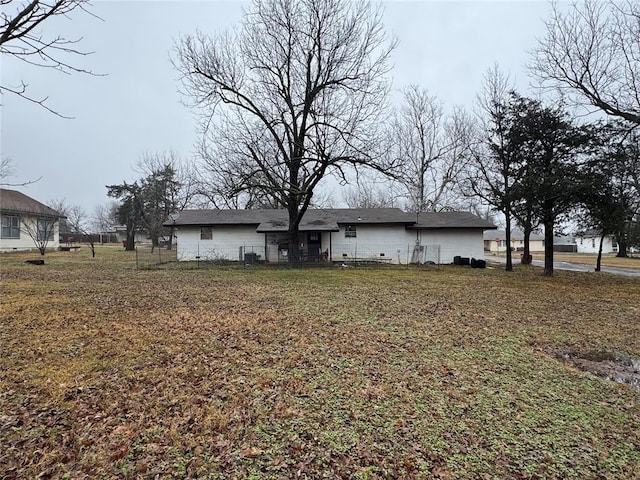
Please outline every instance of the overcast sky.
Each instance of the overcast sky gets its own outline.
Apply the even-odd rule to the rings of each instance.
[[[143,154],[172,150],[184,158],[192,158],[197,137],[195,116],[181,102],[177,80],[178,75],[170,63],[171,50],[178,37],[198,30],[213,34],[238,24],[245,4],[235,1],[96,1],[91,10],[101,21],[78,10],[71,19],[57,19],[44,27],[46,33],[57,32],[68,38],[83,37],[80,48],[94,53],[89,56],[70,59],[74,65],[106,75],[97,77],[79,74],[67,75],[47,69],[29,67],[12,59],[2,58],[2,84],[17,85],[21,80],[28,84],[32,96],[48,96],[50,107],[74,119],[60,118],[35,105],[9,94],[2,95],[1,136],[1,155],[12,159],[16,172],[13,182],[43,177],[34,184],[18,189],[44,203],[57,199],[80,205],[91,215],[96,205],[108,202],[105,185],[132,181],[140,176],[132,169]],[[386,1],[384,18],[388,32],[398,37],[399,45],[393,56],[393,88],[415,83],[425,87],[449,108],[456,104],[471,107],[481,86],[483,75],[495,64],[511,76],[521,93],[529,93],[526,69],[527,53],[544,33],[543,20],[551,9],[547,1],[422,1]]]

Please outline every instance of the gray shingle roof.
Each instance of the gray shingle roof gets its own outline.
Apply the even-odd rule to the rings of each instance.
[[[497,227],[492,223],[468,212],[422,212],[414,218],[417,218],[417,222],[410,228],[419,229],[438,229],[461,228],[496,229]]]
[[[300,224],[300,231],[335,231],[339,229],[338,225],[359,224],[399,224],[418,229],[466,228],[487,229],[496,229],[495,225],[468,212],[424,212],[417,215],[413,213],[408,213],[396,208],[360,208],[358,209],[313,209],[307,210]],[[286,210],[265,209],[253,210],[199,210],[183,210],[175,222],[176,226],[255,225],[258,232],[286,232],[288,228],[288,214]],[[174,225],[173,221],[167,220],[163,225],[168,226]]]
[[[56,211],[36,200],[18,191],[8,189],[0,188],[0,211],[5,213],[20,214],[29,214],[58,218],[62,216]]]
[[[286,231],[288,224],[288,214],[287,210],[263,209],[254,210],[183,210],[175,222],[175,226],[204,225],[261,225],[260,231]],[[394,223],[409,224],[416,222],[414,215],[395,208],[384,208],[382,209],[311,209],[306,212],[301,223],[301,230],[336,230],[338,224],[349,224],[353,223],[368,224]],[[170,219],[163,224],[168,227],[174,224]]]

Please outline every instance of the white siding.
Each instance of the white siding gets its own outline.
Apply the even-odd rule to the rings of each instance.
[[[345,225],[341,225],[338,232],[322,232],[321,237],[321,252],[329,251],[329,259],[334,262],[376,260],[397,264],[406,264],[413,261],[438,261],[444,264],[453,262],[453,256],[459,256],[480,259],[484,258],[482,230],[471,229],[408,230],[402,225],[356,225],[356,237],[345,236]],[[268,235],[265,243],[265,233],[256,233],[256,226],[226,226],[213,228],[213,238],[209,240],[200,240],[200,227],[181,227],[176,230],[178,260],[195,260],[198,256],[203,260],[242,260],[240,252],[256,252],[260,260],[281,261],[278,257],[276,235]],[[416,242],[425,248],[416,247]]]
[[[586,237],[576,237],[577,251],[579,253],[593,253],[597,254],[599,250],[600,238],[599,236],[588,236]],[[602,253],[610,253],[617,252],[617,243],[616,248],[614,248],[614,241],[612,236],[608,236],[604,238],[603,245]]]
[[[487,249],[492,253],[505,253],[507,249],[505,240],[501,240],[499,243],[494,240],[485,240],[485,249]],[[530,240],[529,244],[530,252],[544,252],[544,240]],[[511,241],[512,247],[514,252],[520,252],[524,250],[524,240],[518,239]]]
[[[23,222],[28,222],[32,225],[37,221],[36,217],[30,217],[20,214],[21,224],[20,238],[16,239],[8,238],[0,238],[0,252],[20,251],[33,250],[37,250],[37,247],[30,235],[26,232],[22,226]],[[49,250],[57,250],[59,247],[59,223],[57,220],[54,225],[54,231],[53,240],[48,241],[46,248]]]
[[[437,229],[435,230],[423,230],[419,232],[419,238],[420,244],[424,246],[435,245],[440,245],[440,263],[445,264],[452,263],[455,256],[465,257],[479,259],[484,259],[483,232],[479,229]]]
[[[253,252],[259,255],[260,260],[265,260],[265,233],[256,233],[256,226],[230,226],[218,227],[214,226],[212,240],[201,240],[201,227],[184,227],[176,228],[178,260],[184,261],[195,260],[199,256],[201,260],[227,260],[236,261],[241,260],[241,247],[243,252]]]
[[[392,263],[406,264],[417,259],[437,261],[435,254],[439,254],[439,263],[452,263],[454,255],[484,260],[483,235],[482,229],[457,229],[417,230],[407,229],[403,226],[386,226],[358,225],[356,238],[345,238],[344,226],[341,226],[340,231],[332,234],[332,241],[331,260],[336,261],[349,260],[350,258],[367,259],[379,259],[383,258]],[[427,249],[416,249],[416,244]],[[325,244],[323,239],[323,249]]]
[[[353,259],[363,260],[368,259],[390,258],[393,263],[398,263],[398,250],[406,256],[406,250],[408,242],[404,225],[383,225],[379,226],[373,225],[361,225],[353,224],[356,228],[356,237],[345,237],[345,225],[341,225],[339,232],[331,232],[331,248],[330,257],[332,261],[336,262]],[[323,236],[322,243],[323,252],[328,246]]]

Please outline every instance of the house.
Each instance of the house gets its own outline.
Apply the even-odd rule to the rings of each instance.
[[[4,252],[8,251],[29,250],[35,249],[41,246],[54,250],[59,248],[59,220],[62,216],[56,211],[36,200],[16,190],[0,188],[0,215],[1,219],[0,246],[0,251]]]
[[[599,252],[600,244],[600,232],[595,230],[587,230],[587,231],[576,234],[575,239],[578,253],[592,253],[596,254]],[[614,235],[606,235],[603,240],[602,251],[603,254],[612,253],[618,253],[618,245]]]
[[[127,229],[126,225],[116,225],[114,228],[116,240],[117,243],[122,243],[127,241]],[[134,236],[134,241],[136,245],[138,244],[150,242],[149,237],[146,232],[141,229],[136,229]]]
[[[466,212],[450,212],[413,214],[394,208],[363,208],[359,209],[311,209],[306,212],[299,226],[300,244],[294,247],[288,244],[288,214],[286,210],[183,210],[175,220],[167,220],[163,226],[175,229],[178,260],[215,260],[264,261],[272,263],[286,262],[291,248],[296,248],[303,261],[351,262],[362,261],[400,264],[433,262],[450,264],[455,256],[483,258],[482,232],[486,229],[496,229],[493,224]]]
[[[506,234],[504,230],[499,230],[495,231],[485,231],[483,236],[484,244],[484,250],[493,254],[498,254],[506,252],[507,248],[506,239]],[[511,230],[511,250],[517,252],[522,252],[524,249],[524,232],[517,230]],[[544,236],[539,234],[531,233],[529,243],[530,252],[533,253],[540,252],[544,252]]]

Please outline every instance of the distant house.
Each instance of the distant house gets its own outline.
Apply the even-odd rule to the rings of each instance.
[[[183,210],[175,221],[169,220],[163,224],[175,230],[178,260],[223,260],[286,262],[291,248],[296,248],[302,260],[331,262],[368,261],[391,263],[452,263],[454,256],[484,258],[482,234],[485,229],[496,229],[495,225],[467,212],[422,213],[418,215],[393,208],[375,209],[311,209],[306,212],[299,226],[300,244],[294,246],[288,244],[288,213],[284,210]]]
[[[497,230],[495,231],[486,231],[484,234],[484,250],[493,254],[498,254],[506,252],[507,248],[506,238],[506,234],[504,230]],[[522,252],[524,249],[524,235],[522,231],[516,230],[511,230],[511,250],[517,252]],[[533,233],[530,236],[530,240],[529,245],[531,253],[537,253],[544,252],[544,236]]]
[[[36,245],[32,236],[46,241],[46,249],[59,249],[59,220],[62,216],[56,211],[36,200],[16,190],[0,189],[0,215],[1,221],[0,244],[0,251],[8,251],[31,250],[36,249]]]
[[[506,252],[506,238],[504,229],[495,231],[488,231],[484,233],[484,250],[493,254],[498,254]],[[561,235],[554,235],[554,251],[559,252],[576,252],[575,241],[573,237]],[[543,253],[545,249],[544,235],[533,233],[530,236],[530,253]],[[518,230],[512,230],[511,237],[511,247],[513,252],[524,252],[524,235],[522,231]]]
[[[124,225],[117,225],[113,228],[115,228],[115,235],[118,243],[126,242],[127,238],[127,227]],[[146,232],[140,229],[136,229],[134,239],[135,244],[145,243],[150,241],[148,236]]]
[[[593,230],[587,230],[587,231],[576,234],[575,239],[578,253],[598,253],[600,245],[600,232]],[[618,245],[614,235],[606,235],[603,241],[602,253],[618,253]]]

